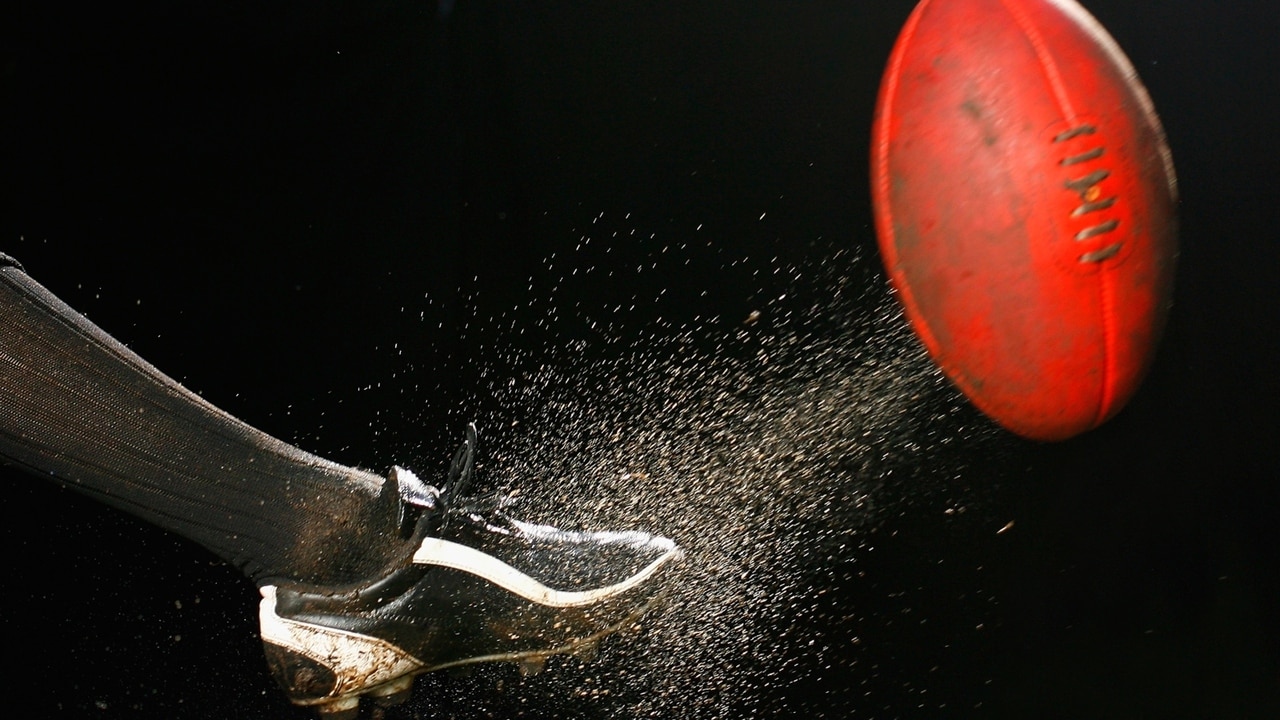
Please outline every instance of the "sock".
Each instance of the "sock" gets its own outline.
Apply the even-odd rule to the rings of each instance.
[[[335,585],[369,578],[408,552],[397,532],[399,504],[394,485],[376,474],[330,462],[266,435],[217,408],[169,378],[33,281],[11,257],[0,256],[0,456],[38,475],[66,485],[194,541],[235,565],[258,584],[279,579]]]

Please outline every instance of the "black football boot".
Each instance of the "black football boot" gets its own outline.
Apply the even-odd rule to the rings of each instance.
[[[361,695],[387,705],[407,698],[415,674],[478,662],[509,661],[520,663],[522,670],[536,670],[551,655],[591,651],[597,640],[634,623],[661,598],[665,581],[683,554],[673,541],[641,532],[574,532],[515,520],[505,512],[512,502],[498,495],[479,501],[462,499],[474,458],[475,428],[470,425],[466,442],[456,455],[444,490],[435,489],[400,467],[389,477],[400,497],[402,525],[414,540],[415,551],[400,566],[367,583],[345,587],[318,587],[280,583],[261,586],[260,627],[271,671],[294,704],[316,707],[325,720],[357,717]]]

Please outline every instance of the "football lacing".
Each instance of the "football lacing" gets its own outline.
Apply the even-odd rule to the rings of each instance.
[[[1094,170],[1082,176],[1065,180],[1065,188],[1078,194],[1082,203],[1073,209],[1070,216],[1076,218],[1109,209],[1117,202],[1117,196],[1103,197],[1100,183],[1110,176],[1110,171],[1104,168]],[[1073,238],[1078,242],[1088,240],[1114,231],[1119,225],[1119,219],[1109,219],[1086,227],[1077,232]],[[1058,163],[1064,167],[1070,167],[1095,160],[1104,156],[1105,148],[1100,145],[1063,158]],[[1115,256],[1123,246],[1120,241],[1097,250],[1083,253],[1077,259],[1083,263],[1096,263]],[[1065,142],[1079,137],[1097,134],[1097,128],[1090,124],[1082,124],[1057,134],[1054,138],[1055,143]]]

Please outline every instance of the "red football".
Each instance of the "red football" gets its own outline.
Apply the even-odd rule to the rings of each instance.
[[[872,138],[872,196],[882,259],[912,325],[941,369],[983,412],[1013,432],[1039,440],[1061,440],[1098,426],[1117,412],[1135,392],[1149,363],[1169,309],[1176,253],[1176,180],[1163,131],[1148,95],[1127,58],[1099,23],[1073,0],[921,0],[900,33],[881,84]]]

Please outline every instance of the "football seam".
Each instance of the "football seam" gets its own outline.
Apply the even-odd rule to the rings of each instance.
[[[900,271],[896,245],[895,219],[891,210],[888,165],[889,143],[893,104],[898,89],[903,59],[931,0],[922,0],[908,18],[891,55],[886,75],[887,82],[882,90],[883,99],[877,105],[883,110],[878,123],[876,148],[876,175],[873,186],[883,210],[878,228],[879,234],[891,240],[882,244],[887,268],[894,281],[894,285],[903,298],[902,303],[920,338],[931,355],[939,358],[941,349],[929,324],[917,307],[913,292]],[[967,395],[972,395],[968,378],[957,380]]]
[[[1097,428],[1108,416],[1115,393],[1115,324],[1112,279],[1105,268],[1100,268],[1098,291],[1103,338],[1102,365],[1099,395],[1092,425]],[[1048,50],[1038,29],[1022,9],[1006,0],[999,0],[1018,25],[1037,58],[1039,66],[1063,117],[1069,127],[1079,127],[1081,123],[1068,94],[1056,61]],[[1097,34],[1089,31],[1092,26],[1085,26],[1077,16],[1063,12],[1067,19],[1092,37]],[[1105,223],[1081,232],[1092,231],[1096,234],[1110,232],[1116,228],[1115,224]],[[1096,256],[1098,262],[1104,261],[1120,250],[1116,243],[1113,251]],[[1095,261],[1090,254],[1081,257],[1081,261]],[[1074,233],[1075,240],[1086,239],[1092,235],[1083,238]],[[1056,9],[1063,11],[1062,6],[1054,3]],[[1096,182],[1106,178],[1105,173]]]

